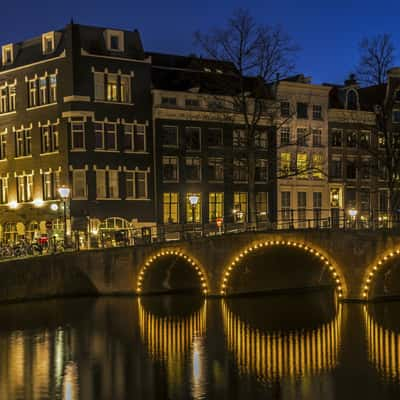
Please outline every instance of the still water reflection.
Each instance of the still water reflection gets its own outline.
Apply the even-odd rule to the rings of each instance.
[[[397,399],[400,395],[400,303],[377,304],[369,306],[358,304],[338,304],[330,292],[206,301],[196,296],[173,296],[133,298],[81,299],[0,306],[0,400],[58,399],[62,400],[185,399]]]

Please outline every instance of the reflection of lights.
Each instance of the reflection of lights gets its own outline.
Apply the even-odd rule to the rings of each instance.
[[[352,208],[348,210],[348,213],[350,217],[355,218],[357,216],[358,212],[359,211],[353,208]]]
[[[192,393],[192,397],[195,399],[203,399],[205,394],[205,388],[206,384],[205,379],[205,353],[204,349],[203,338],[197,336],[193,339],[192,352],[192,385],[191,389]]]
[[[95,228],[94,227],[91,231],[92,234],[96,236],[97,234],[98,236],[98,229]]]
[[[373,319],[373,317],[369,314],[366,305],[363,309],[367,338],[368,354],[369,361],[373,364],[380,374],[387,378],[395,379],[400,382],[400,363],[397,361],[400,360],[400,333],[394,331],[383,327]]]
[[[148,259],[142,267],[139,273],[136,288],[136,293],[142,293],[143,277],[146,271],[151,265],[154,262],[159,258],[166,256],[173,256],[181,258],[188,262],[197,272],[198,275],[201,282],[201,286],[203,294],[207,296],[208,290],[208,286],[205,278],[205,274],[199,264],[186,255],[181,252],[174,250],[162,250]]]
[[[250,253],[256,250],[260,249],[264,247],[282,245],[280,246],[296,247],[300,248],[319,258],[329,269],[332,273],[333,279],[336,283],[336,288],[339,298],[343,297],[343,289],[344,285],[342,283],[339,275],[333,266],[326,257],[316,250],[304,244],[290,241],[280,240],[269,240],[271,241],[259,242],[254,244],[250,246],[241,252],[234,259],[229,266],[224,269],[222,276],[222,280],[220,288],[220,294],[223,296],[227,294],[228,280],[229,275],[225,275],[227,271],[231,272],[237,265],[238,267],[238,262]]]
[[[52,203],[50,206],[50,209],[53,211],[57,211],[59,207],[56,203]]]
[[[77,365],[73,362],[69,362],[65,367],[63,381],[63,393],[62,400],[78,400],[79,395],[78,376]]]
[[[229,309],[225,301],[222,302],[222,315],[228,350],[233,354],[240,372],[253,375],[262,381],[270,383],[285,377],[303,377],[317,374],[332,370],[337,366],[341,337],[342,314],[340,305],[335,319],[311,330],[298,330],[285,333],[273,331],[269,332],[253,328],[247,323],[243,321]]]

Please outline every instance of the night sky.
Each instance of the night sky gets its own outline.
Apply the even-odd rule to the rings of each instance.
[[[203,30],[223,24],[235,8],[247,7],[260,23],[277,24],[283,26],[301,48],[297,62],[296,72],[301,72],[313,78],[313,82],[334,82],[341,83],[358,61],[358,44],[365,35],[388,32],[392,34],[400,52],[400,3],[396,1],[347,0],[327,1],[304,0],[300,1],[290,0],[281,1],[255,0],[242,1],[232,0],[197,1],[159,0],[146,1],[124,0],[77,0],[59,1],[29,0],[11,0],[4,3],[0,15],[0,44],[19,41],[39,35],[43,32],[61,28],[67,24],[72,17],[76,23],[120,28],[129,30],[137,28],[141,33],[145,48],[149,51],[172,52],[185,55],[196,52],[193,42],[193,31],[198,29]],[[400,65],[400,56],[396,60]]]

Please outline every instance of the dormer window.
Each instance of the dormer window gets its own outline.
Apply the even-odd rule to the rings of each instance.
[[[11,44],[7,45],[4,45],[2,48],[2,63],[3,65],[7,65],[12,64],[14,60],[13,49],[13,45]]]
[[[106,30],[106,45],[108,50],[110,51],[114,51],[123,52],[124,50],[124,32],[120,31],[110,30]]]
[[[350,89],[347,93],[347,104],[346,108],[350,110],[357,110],[358,108],[358,97],[357,93],[354,89]]]
[[[43,54],[47,54],[52,53],[55,49],[55,41],[54,32],[49,32],[42,35],[42,50]]]

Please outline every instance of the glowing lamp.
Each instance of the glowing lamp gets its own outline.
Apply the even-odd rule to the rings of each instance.
[[[60,187],[58,190],[58,192],[61,198],[63,199],[67,199],[69,197],[70,193],[70,188],[66,187]]]
[[[38,198],[36,199],[34,199],[33,203],[35,207],[42,207],[44,203],[42,199]]]
[[[18,203],[15,201],[10,201],[8,205],[10,209],[17,209],[18,207]]]

